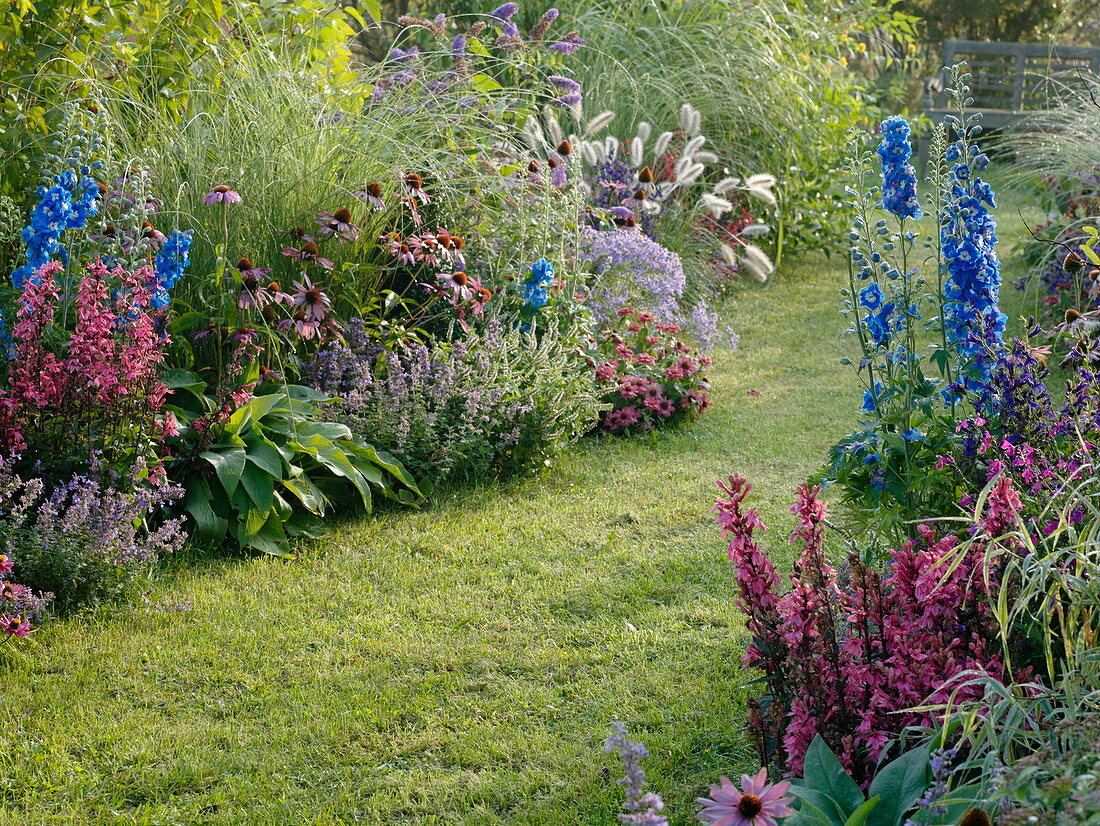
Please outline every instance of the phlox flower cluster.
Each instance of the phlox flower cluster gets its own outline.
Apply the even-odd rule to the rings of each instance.
[[[744,665],[763,668],[769,691],[768,701],[756,704],[749,720],[764,762],[777,759],[797,774],[808,746],[819,733],[854,777],[866,786],[887,743],[909,726],[933,723],[928,712],[906,711],[927,701],[944,701],[956,687],[948,683],[967,670],[983,671],[997,678],[1002,675],[996,625],[988,610],[990,597],[982,569],[986,545],[975,541],[961,550],[956,536],[939,536],[932,527],[921,526],[918,537],[891,551],[884,574],[863,562],[857,553],[848,558],[846,576],[841,576],[830,563],[824,546],[826,511],[817,487],[802,486],[792,510],[798,521],[791,540],[802,547],[786,592],[780,592],[775,567],[757,543],[755,533],[764,528],[755,512],[742,507],[750,486],[737,476],[720,485],[722,492],[715,509],[738,578],[739,606],[748,616],[753,639],[745,654]],[[990,537],[1018,512],[1021,503],[1007,480],[991,494],[980,528]],[[779,743],[777,753],[769,752],[767,743]],[[960,557],[952,562],[944,558],[954,553]]]
[[[584,228],[577,257],[601,277],[589,298],[588,304],[598,322],[605,324],[613,320],[617,311],[624,307],[634,307],[652,314],[661,322],[676,323],[681,321],[680,301],[686,285],[686,276],[681,259],[676,253],[654,241],[635,228],[626,227],[607,231]]]
[[[677,337],[683,331],[677,324],[660,321],[651,313],[627,307],[618,312],[614,323],[605,328],[593,342],[588,361],[594,366],[596,382],[604,400],[613,406],[603,415],[601,426],[610,432],[645,431],[674,424],[705,411],[710,405],[705,368],[712,364],[711,359]]]

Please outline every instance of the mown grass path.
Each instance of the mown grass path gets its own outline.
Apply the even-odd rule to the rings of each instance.
[[[600,749],[611,720],[622,719],[653,753],[645,765],[675,824],[695,823],[693,799],[722,773],[733,775],[752,766],[753,756],[743,734],[742,620],[733,604],[733,578],[709,514],[717,479],[737,471],[757,485],[753,498],[769,528],[765,542],[785,564],[793,488],[820,464],[828,446],[850,428],[860,395],[852,372],[838,363],[846,348],[837,312],[844,262],[809,257],[793,263],[767,288],[742,290],[729,313],[742,337],[739,352],[720,354],[713,370],[715,407],[705,418],[674,433],[624,440],[588,440],[533,479],[457,492],[419,512],[394,513],[345,525],[293,562],[262,558],[181,565],[149,596],[153,604],[59,621],[38,633],[32,657],[3,659],[0,765],[1,822],[15,824],[504,824],[611,824],[619,810],[618,765]]]

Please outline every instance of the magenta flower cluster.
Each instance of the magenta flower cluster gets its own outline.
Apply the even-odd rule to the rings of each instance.
[[[14,347],[8,371],[8,387],[0,392],[0,442],[7,453],[31,450],[35,456],[56,457],[68,450],[67,459],[86,463],[94,456],[127,471],[134,460],[146,458],[148,443],[157,441],[157,414],[168,391],[157,379],[168,339],[161,326],[161,312],[152,307],[151,289],[156,275],[148,265],[130,273],[120,267],[109,270],[101,262],[92,263],[77,285],[73,305],[76,321],[71,332],[62,328],[58,313],[63,307],[56,277],[63,271],[60,263],[50,262],[25,281],[18,305],[17,321],[12,332]],[[57,348],[56,339],[65,339],[65,346]]]
[[[940,536],[930,526],[921,526],[918,540],[909,540],[890,553],[885,572],[878,571],[853,553],[842,578],[831,564],[825,549],[826,508],[816,487],[801,486],[793,510],[798,522],[791,540],[802,547],[786,592],[781,592],[774,565],[753,536],[764,527],[755,511],[742,506],[751,486],[736,476],[719,485],[722,493],[714,509],[722,534],[730,539],[728,554],[736,571],[740,607],[747,615],[751,639],[742,664],[763,670],[769,690],[768,701],[751,705],[750,726],[765,763],[776,759],[797,775],[814,735],[821,735],[856,779],[867,784],[886,745],[908,726],[933,723],[929,713],[910,710],[925,702],[945,701],[954,688],[956,700],[968,698],[967,690],[948,685],[954,677],[971,670],[1002,677],[996,626],[989,612],[989,585],[982,574],[986,543],[978,540],[961,549],[955,535]],[[993,488],[979,527],[983,536],[1000,536],[1014,521],[1021,505],[1010,480],[1004,478]],[[765,745],[779,743],[773,752]]]
[[[708,383],[703,369],[712,363],[710,358],[677,337],[683,331],[678,324],[659,321],[653,313],[626,307],[619,311],[612,323],[602,331],[589,356],[603,399],[613,406],[603,415],[601,426],[610,432],[643,431],[670,425],[705,411],[709,406]]]

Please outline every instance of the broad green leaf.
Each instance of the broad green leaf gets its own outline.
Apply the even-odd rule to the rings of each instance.
[[[234,447],[226,450],[216,451],[206,451],[199,455],[213,466],[227,496],[232,497],[236,490],[244,467],[246,454],[243,447]]]
[[[211,506],[212,496],[207,480],[199,478],[191,482],[183,505],[184,509],[191,517],[195,523],[196,529],[194,538],[199,542],[211,544],[218,543],[224,538],[228,527],[228,521],[216,514]]]
[[[868,826],[897,826],[904,814],[912,807],[928,786],[930,776],[928,747],[924,746],[906,752],[880,770],[872,782],[868,795],[880,797],[880,805],[873,810],[867,822]]]
[[[270,511],[273,505],[274,481],[271,475],[264,470],[253,464],[247,464],[240,477],[240,484],[247,494],[254,506],[265,513]]]
[[[880,799],[876,796],[867,800],[851,814],[843,826],[864,826],[868,819],[872,810],[874,809]]]
[[[843,824],[847,816],[840,803],[823,791],[795,783],[791,785],[789,792],[797,798],[803,805],[822,812],[831,824]]]
[[[282,478],[284,474],[284,463],[279,451],[275,446],[261,436],[254,433],[246,440],[247,450],[246,457],[249,462],[255,465],[276,479]]]
[[[810,787],[826,794],[840,806],[839,815],[842,822],[865,802],[865,796],[855,782],[845,771],[831,750],[820,735],[816,735],[807,750],[804,760],[802,785]]]

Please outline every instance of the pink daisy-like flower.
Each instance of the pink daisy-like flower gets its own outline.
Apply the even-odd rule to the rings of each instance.
[[[14,617],[2,616],[0,619],[0,629],[4,634],[21,637],[26,637],[30,632],[30,623],[21,617]]]
[[[320,228],[318,236],[323,239],[336,237],[349,242],[354,241],[359,237],[361,230],[351,222],[351,212],[345,208],[340,208],[333,213],[321,212],[315,222]]]
[[[363,189],[352,192],[353,196],[366,203],[370,204],[375,210],[380,211],[385,210],[385,205],[382,199],[382,190],[380,184],[371,182],[367,184]]]
[[[217,185],[202,198],[204,204],[209,205],[220,203],[227,205],[237,204],[242,202],[241,196],[226,185]]]
[[[0,573],[7,573],[13,570],[14,566],[14,562],[9,558],[6,555],[0,554]]]
[[[295,260],[302,262],[311,262],[319,265],[326,269],[332,269],[334,264],[331,260],[321,257],[317,245],[312,241],[308,241],[303,244],[301,248],[284,247],[281,253]]]
[[[457,271],[453,273],[438,274],[437,279],[442,287],[451,291],[453,303],[458,304],[470,300],[480,288],[480,284],[473,280],[463,271]]]
[[[712,798],[698,798],[697,802],[705,805],[698,815],[699,820],[712,826],[776,826],[777,819],[794,814],[788,805],[794,799],[785,795],[791,784],[785,781],[771,785],[767,784],[767,769],[762,769],[755,777],[742,775],[742,789],[738,790],[734,783],[724,776],[720,777],[720,784],[711,787]]]
[[[423,188],[423,181],[420,175],[416,173],[409,173],[404,176],[404,185],[407,193],[423,204],[428,204],[431,200]]]
[[[291,307],[305,312],[305,321],[320,323],[331,309],[331,301],[320,286],[314,286],[309,278],[305,277],[302,282],[295,281],[294,286],[297,292],[291,296]]]
[[[610,382],[615,378],[618,368],[618,361],[612,360],[598,365],[595,371],[595,377],[598,382]]]

